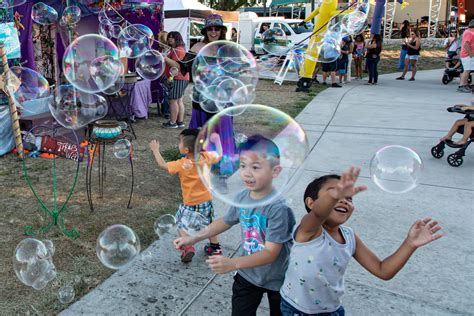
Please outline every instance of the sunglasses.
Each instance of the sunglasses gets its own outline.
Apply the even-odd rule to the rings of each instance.
[[[217,32],[221,30],[221,28],[219,27],[210,27],[206,29],[208,30],[207,31]]]

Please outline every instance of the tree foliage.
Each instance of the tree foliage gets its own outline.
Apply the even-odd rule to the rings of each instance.
[[[258,4],[262,4],[267,2],[267,0],[200,0],[200,2],[212,8],[212,9],[226,11],[235,11],[239,9],[244,6],[249,7],[250,7],[254,6]]]

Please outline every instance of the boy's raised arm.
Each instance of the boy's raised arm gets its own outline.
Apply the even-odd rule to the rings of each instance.
[[[396,251],[391,255],[382,261],[363,243],[356,234],[356,250],[353,257],[368,271],[379,278],[384,280],[388,280],[392,278],[400,271],[417,248],[422,246],[442,237],[442,234],[436,234],[441,228],[436,220],[434,221],[430,218],[426,218],[422,220],[417,220],[410,229],[407,237]]]
[[[177,249],[179,249],[184,246],[193,245],[200,241],[213,237],[227,230],[233,226],[229,225],[224,222],[223,218],[220,218],[210,224],[202,233],[198,235],[192,236],[181,237],[175,240],[174,239],[174,244]]]
[[[154,140],[152,140],[149,144],[149,146],[154,155],[155,159],[159,166],[161,168],[167,171],[168,171],[168,167],[160,152],[160,144],[158,141]]]
[[[305,242],[311,240],[313,236],[320,234],[322,230],[321,226],[328,217],[339,200],[347,197],[351,197],[360,192],[366,190],[366,186],[354,186],[360,172],[360,168],[351,167],[350,169],[344,172],[335,187],[328,190],[319,192],[319,197],[314,200],[308,197],[305,202],[306,205],[311,208],[311,211],[302,218],[301,223],[296,232],[295,240],[298,242]]]

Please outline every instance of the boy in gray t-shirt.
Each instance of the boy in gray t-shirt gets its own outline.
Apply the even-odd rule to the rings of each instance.
[[[240,162],[239,175],[247,188],[236,196],[236,205],[262,205],[255,207],[231,207],[223,218],[218,219],[211,224],[203,235],[178,238],[175,242],[176,248],[193,244],[210,237],[221,233],[240,222],[241,230],[241,246],[239,250],[240,257],[230,258],[223,256],[212,256],[206,261],[215,273],[225,273],[237,270],[234,280],[232,302],[232,315],[255,315],[264,293],[267,293],[271,315],[280,315],[280,298],[279,290],[283,283],[292,239],[291,233],[295,224],[295,219],[292,210],[279,198],[272,199],[272,195],[276,194],[272,184],[273,178],[277,177],[281,171],[279,150],[274,142],[259,135],[251,136],[240,147]],[[275,200],[265,205],[261,202]]]

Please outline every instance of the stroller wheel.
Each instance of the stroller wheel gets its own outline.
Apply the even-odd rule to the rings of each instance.
[[[450,154],[447,158],[448,163],[453,167],[458,167],[462,165],[463,164],[463,160],[462,156],[460,156],[455,153],[454,154]]]
[[[442,83],[446,85],[450,82],[449,77],[449,76],[445,74],[446,75],[443,75],[442,79]]]
[[[444,149],[441,148],[440,149],[438,145],[433,147],[432,146],[431,153],[434,158],[440,159],[441,158],[444,156]]]

